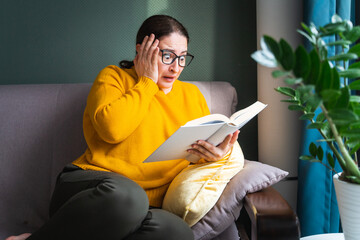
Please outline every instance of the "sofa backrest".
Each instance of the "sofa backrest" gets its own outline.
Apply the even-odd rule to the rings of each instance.
[[[0,217],[0,239],[5,239],[6,235],[33,231],[42,225],[48,218],[48,207],[57,175],[65,165],[80,156],[86,150],[86,143],[83,136],[82,125],[82,119],[88,93],[91,87],[90,83],[84,84],[44,84],[22,85],[0,85]],[[228,82],[191,82],[197,85],[204,95],[212,113],[222,113],[228,116],[235,110],[237,102],[236,90]]]

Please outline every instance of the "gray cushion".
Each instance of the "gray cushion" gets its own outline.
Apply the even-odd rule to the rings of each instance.
[[[203,219],[202,219],[192,227],[196,240],[206,240],[213,239],[224,231],[239,217],[241,209],[243,206],[243,199],[247,193],[255,192],[272,185],[276,183],[289,174],[287,172],[272,166],[258,162],[245,160],[244,167],[240,172],[231,179],[220,198],[214,207],[207,213]]]
[[[197,86],[204,96],[211,113],[220,113],[226,116],[230,117],[232,113],[236,112],[237,100],[237,94],[235,88],[228,82],[212,81],[214,82],[194,81],[187,81]]]
[[[48,218],[48,208],[56,176],[65,164],[72,161],[85,151],[86,145],[82,131],[82,117],[87,97],[91,84],[45,84],[41,85],[6,85],[0,86],[0,178],[0,239],[4,239],[11,234],[18,234],[24,232],[32,232],[40,227]]]

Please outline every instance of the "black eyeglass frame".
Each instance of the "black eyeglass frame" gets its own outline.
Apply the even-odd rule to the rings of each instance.
[[[159,51],[162,53],[161,59],[163,61],[161,62],[167,65],[171,65],[178,57],[180,61],[180,58],[180,57],[185,56],[191,57],[190,61],[187,62],[185,66],[181,66],[179,61],[178,60],[178,65],[181,67],[185,67],[190,65],[190,64],[194,58],[194,56],[188,53],[184,55],[181,55],[179,56],[172,51],[170,50],[163,49]],[[165,63],[163,59],[164,57],[164,52],[168,52],[174,54],[176,57],[172,59],[173,60],[169,63]]]

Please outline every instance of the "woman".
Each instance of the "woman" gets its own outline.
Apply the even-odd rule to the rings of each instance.
[[[160,208],[163,198],[170,183],[181,170],[188,166],[189,162],[183,159],[150,163],[142,163],[154,150],[182,125],[188,121],[209,114],[205,100],[198,88],[191,84],[181,82],[177,80],[183,70],[191,61],[193,56],[188,53],[189,36],[182,24],[170,16],[156,15],[145,20],[138,32],[136,42],[136,55],[133,62],[121,61],[120,67],[108,66],[99,73],[89,94],[83,120],[84,135],[89,147],[83,155],[65,168],[58,178],[50,208],[50,219],[46,224],[26,239],[155,239],[180,240],[193,239],[192,231],[182,219]],[[237,139],[238,131],[226,137],[220,145],[214,146],[204,141],[200,141],[193,145],[189,152],[201,157],[205,161],[217,161],[225,157]],[[24,239],[29,235],[21,235],[10,239]]]

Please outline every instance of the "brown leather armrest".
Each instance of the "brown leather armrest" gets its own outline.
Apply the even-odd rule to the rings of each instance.
[[[283,239],[286,240],[299,239],[300,237],[299,222],[297,216],[285,199],[273,188],[269,187],[261,191],[247,195],[244,200],[244,206],[251,222],[251,240],[279,240]]]

